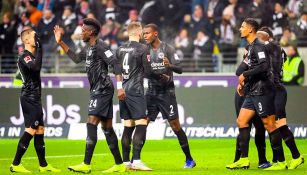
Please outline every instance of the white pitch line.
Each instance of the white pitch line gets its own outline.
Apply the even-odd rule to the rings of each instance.
[[[83,154],[81,155],[66,155],[50,156],[46,156],[47,159],[51,159],[64,158],[80,157],[82,157],[85,155]],[[36,158],[38,157],[25,157],[21,159],[25,160],[38,159]],[[11,160],[13,159],[13,157],[11,158],[0,158],[0,161]],[[102,154],[93,154],[93,156],[103,156],[108,154],[104,153]]]

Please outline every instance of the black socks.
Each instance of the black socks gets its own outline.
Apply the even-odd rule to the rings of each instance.
[[[87,131],[86,148],[84,160],[84,163],[88,165],[90,164],[93,154],[97,141],[97,125],[94,125],[90,123],[87,123]]]
[[[32,138],[33,138],[33,136],[27,132],[24,132],[23,136],[20,139],[18,144],[17,149],[13,163],[14,166],[19,165],[22,157],[26,151]]]
[[[34,144],[35,148],[39,161],[40,166],[43,167],[47,166],[47,163],[45,157],[45,147],[44,138],[44,134],[36,134],[34,137]]]
[[[122,144],[122,149],[123,161],[125,162],[129,162],[130,160],[130,155],[131,145],[130,147],[132,140],[132,135],[135,128],[135,126],[129,127],[125,126],[124,129],[121,142]]]

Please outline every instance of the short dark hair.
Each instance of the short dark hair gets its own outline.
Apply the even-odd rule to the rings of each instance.
[[[259,27],[260,27],[258,22],[253,18],[247,18],[243,21],[252,27],[255,33],[258,31]]]
[[[99,33],[101,28],[101,25],[99,21],[95,19],[91,18],[86,18],[84,19],[83,20],[83,24],[86,25],[93,27],[94,30],[93,33],[96,37]]]
[[[152,23],[145,25],[144,28],[151,28],[153,31],[158,32],[158,28],[156,24]]]
[[[258,31],[262,31],[267,33],[271,38],[273,38],[273,34],[270,28],[266,26],[261,27]]]

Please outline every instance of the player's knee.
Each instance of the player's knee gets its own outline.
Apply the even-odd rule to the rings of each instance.
[[[92,115],[89,115],[87,120],[87,124],[88,123],[95,125],[98,125],[100,121],[101,120],[97,117]]]
[[[33,136],[35,135],[37,130],[30,127],[29,128],[25,128],[25,131]]]
[[[237,118],[236,122],[238,127],[240,128],[244,128],[249,126],[250,125],[242,120],[239,119],[241,118]]]
[[[175,119],[173,120],[169,120],[169,123],[173,131],[176,132],[180,131],[181,127],[179,120],[180,119]]]
[[[180,125],[170,125],[173,131],[176,132],[180,131],[181,127]]]

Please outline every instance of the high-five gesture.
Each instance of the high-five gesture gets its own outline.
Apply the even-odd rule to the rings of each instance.
[[[54,27],[54,34],[56,42],[59,43],[62,41],[63,29],[61,28],[57,25]]]

